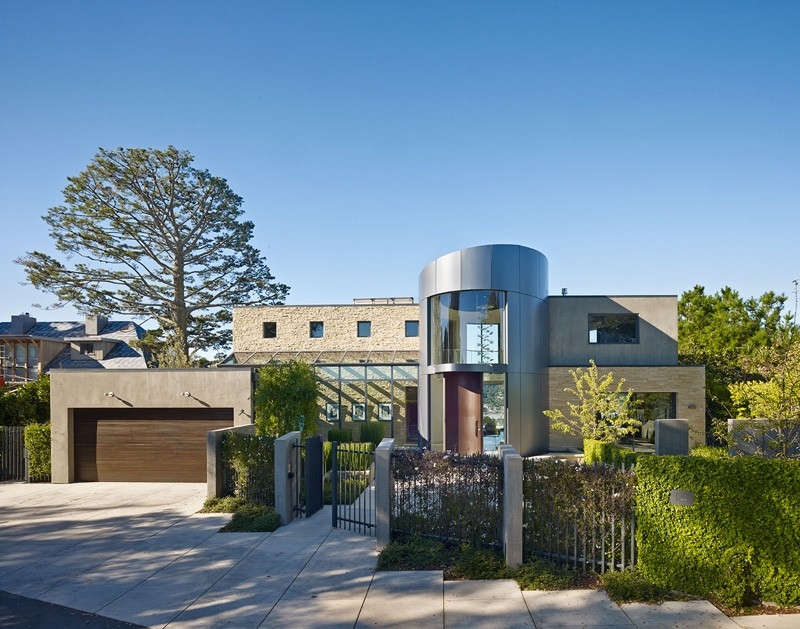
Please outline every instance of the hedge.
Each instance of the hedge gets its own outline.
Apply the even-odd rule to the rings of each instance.
[[[234,471],[233,490],[235,496],[250,501],[274,506],[274,447],[275,437],[266,435],[254,435],[229,432],[224,437],[222,443],[222,460],[224,464],[231,467]]]
[[[639,454],[630,449],[621,447],[615,444],[603,442],[589,438],[583,440],[584,456],[584,462],[588,465],[601,462],[619,466],[623,465],[627,467],[636,463]]]
[[[28,451],[28,475],[30,481],[44,480],[49,481],[51,477],[51,427],[49,423],[37,423],[27,425],[24,430],[24,443],[25,447]]]
[[[647,577],[656,584],[695,595],[716,598],[723,604],[736,607],[760,600],[787,606],[800,605],[800,461],[751,457],[709,458],[698,456],[640,457],[637,463],[637,543],[639,551],[639,565]],[[694,492],[694,504],[690,506],[670,505],[670,491],[675,489]]]

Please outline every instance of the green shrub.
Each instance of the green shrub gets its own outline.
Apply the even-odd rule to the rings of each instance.
[[[250,501],[261,502],[267,504],[274,504],[274,446],[275,438],[271,436],[244,434],[231,431],[226,434],[222,442],[222,463],[233,468],[236,474],[234,486],[234,496]]]
[[[352,432],[348,429],[330,429],[327,434],[327,441],[330,442],[347,443],[353,441]]]
[[[223,532],[271,532],[276,530],[280,525],[280,519],[278,514],[272,506],[259,504],[246,503],[235,510],[229,523],[220,530]]]
[[[385,435],[384,425],[379,422],[367,422],[360,425],[360,441],[363,443],[371,443],[373,451],[380,444]]]
[[[612,600],[618,604],[630,602],[662,603],[670,593],[668,589],[656,585],[645,577],[641,570],[635,568],[628,570],[607,572],[600,577],[601,583]]]
[[[37,380],[19,385],[13,385],[7,384],[0,388],[0,425],[13,426],[23,426],[36,423],[47,424],[50,420],[50,379],[47,374]]]
[[[630,449],[622,447],[612,443],[607,443],[591,439],[584,439],[583,445],[584,449],[584,462],[588,465],[595,463],[605,463],[617,466],[623,466],[628,467],[637,461],[638,454]]]
[[[578,573],[568,567],[543,558],[535,558],[522,565],[513,572],[513,577],[517,582],[522,590],[560,590],[574,587],[578,578]]]
[[[504,579],[510,577],[510,572],[501,553],[492,549],[463,545],[460,550],[458,557],[450,572],[450,576],[456,579],[482,580],[487,579]]]
[[[246,500],[232,496],[227,496],[221,497],[208,498],[204,503],[203,508],[199,511],[202,513],[232,513],[242,506],[247,504]]]
[[[640,458],[637,467],[637,540],[639,552],[639,565],[644,575],[656,585],[700,596],[716,598],[726,606],[739,607],[757,599],[787,606],[800,605],[800,462],[782,459],[765,459],[757,457],[706,458],[702,456],[654,456]],[[694,492],[694,506],[670,505],[670,492],[673,488]]]
[[[383,571],[406,570],[446,570],[455,562],[458,554],[458,548],[444,544],[443,542],[421,537],[409,536],[394,541],[381,550],[378,556],[377,570]]]
[[[715,459],[728,458],[729,456],[727,448],[723,447],[705,446],[697,446],[692,449],[691,454],[693,456]]]
[[[30,480],[50,480],[51,472],[51,428],[50,424],[28,424],[24,430],[24,443],[25,447],[28,451],[28,458],[29,466],[28,471]]]

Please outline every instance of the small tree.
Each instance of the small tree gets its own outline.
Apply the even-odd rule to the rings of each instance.
[[[302,430],[304,437],[316,434],[316,418],[318,414],[317,398],[318,394],[316,377],[312,366],[306,363],[292,361],[288,363],[271,365],[261,368],[258,373],[259,378],[254,397],[257,434],[280,436],[290,431]]]
[[[7,384],[0,389],[0,425],[27,425],[35,423],[48,423],[50,419],[50,379],[48,375],[44,375],[40,379],[20,385]]]
[[[574,388],[564,388],[566,392],[577,398],[577,402],[568,402],[569,416],[560,409],[552,409],[544,411],[545,415],[552,420],[552,427],[562,432],[581,436],[585,439],[592,439],[606,443],[611,443],[628,434],[634,433],[641,424],[631,413],[633,390],[622,390],[625,381],[622,377],[615,383],[612,371],[601,377],[595,362],[591,359],[589,369],[577,369],[568,371],[574,380]]]

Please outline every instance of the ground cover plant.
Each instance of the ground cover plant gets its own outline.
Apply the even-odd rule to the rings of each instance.
[[[273,506],[251,503],[240,497],[230,496],[211,498],[206,500],[200,513],[231,513],[232,517],[229,523],[222,528],[220,532],[273,532],[280,526],[280,518]]]

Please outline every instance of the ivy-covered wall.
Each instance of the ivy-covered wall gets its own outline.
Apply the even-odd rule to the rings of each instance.
[[[783,605],[800,605],[800,461],[751,457],[711,458],[692,456],[640,456],[637,462],[637,541],[640,567],[649,578],[659,585],[702,596],[717,597],[726,605],[739,606],[751,599],[772,602]],[[692,491],[695,497],[693,506],[670,505],[670,492],[675,489]]]

